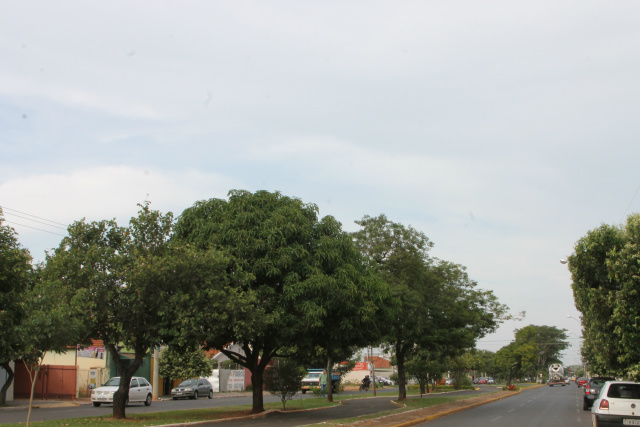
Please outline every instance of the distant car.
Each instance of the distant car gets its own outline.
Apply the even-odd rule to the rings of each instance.
[[[591,409],[593,427],[602,426],[617,426],[640,425],[640,414],[638,410],[640,406],[640,383],[623,381],[607,381],[603,385],[601,390]]]
[[[179,398],[185,398],[196,399],[201,396],[206,396],[211,400],[213,397],[213,391],[211,385],[207,379],[199,378],[201,379],[191,379],[183,381],[176,387],[171,390],[171,395],[173,400],[177,400]]]
[[[393,381],[388,378],[384,377],[378,377],[380,376],[376,377],[376,381],[379,383],[381,383],[386,386],[389,386],[394,384]]]
[[[152,399],[152,388],[149,382],[144,377],[132,377],[130,383],[129,394],[127,404],[132,403],[143,403],[147,406],[151,405]],[[113,396],[120,386],[120,377],[113,377],[103,384],[103,385],[92,390],[91,395],[91,400],[94,407],[98,407],[104,403],[113,404]]]
[[[586,386],[587,382],[588,382],[588,378],[580,377],[578,379],[577,377],[576,383],[578,387],[582,387]]]
[[[483,377],[481,377],[480,379],[479,377],[478,384],[487,384],[488,382],[487,378]]]
[[[491,377],[487,377],[487,384],[495,384],[495,380]]]
[[[597,398],[599,394],[602,387],[606,381],[612,381],[616,379],[612,377],[591,377],[588,381],[584,391],[583,402],[583,410],[588,410],[592,407],[593,403]]]

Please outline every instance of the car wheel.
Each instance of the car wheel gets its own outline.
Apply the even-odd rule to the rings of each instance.
[[[146,399],[144,403],[146,407],[147,406],[150,406],[152,402],[152,395],[150,394],[148,394]]]
[[[213,397],[213,392],[214,391],[210,390],[208,396],[209,399],[212,399]]]
[[[174,400],[175,400],[179,399],[176,397],[171,398]]]
[[[193,399],[198,399],[198,392],[196,391],[194,391]]]
[[[99,402],[93,402],[93,406],[96,407],[100,407],[101,403]]]
[[[129,405],[129,399],[127,398],[125,403],[125,407],[128,407]]]
[[[302,394],[306,394],[306,390],[302,390]]]

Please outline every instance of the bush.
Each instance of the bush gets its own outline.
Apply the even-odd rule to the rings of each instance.
[[[264,378],[265,388],[273,395],[279,396],[283,405],[283,410],[286,409],[286,404],[287,400],[291,400],[301,388],[301,382],[306,374],[306,370],[296,363],[290,360],[284,360],[280,359],[275,362],[273,366],[265,371]]]

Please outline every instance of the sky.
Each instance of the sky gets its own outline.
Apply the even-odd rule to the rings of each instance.
[[[571,345],[564,355],[564,364],[578,364],[581,328],[572,297],[570,273],[559,261],[572,253],[574,242],[601,224],[622,224],[629,214],[640,211],[638,145],[640,99],[640,2],[634,1],[322,1],[86,1],[8,0],[0,3],[0,202],[6,220],[37,262],[60,243],[67,225],[77,220],[115,219],[123,226],[137,213],[137,204],[149,200],[153,209],[178,214],[198,200],[226,197],[231,189],[276,191],[317,205],[321,216],[334,215],[348,232],[357,230],[356,219],[384,214],[392,221],[423,231],[434,244],[431,256],[464,265],[480,289],[490,290],[514,312],[527,311],[524,321],[508,321],[478,342],[478,348],[495,351],[512,341],[514,330],[532,324],[567,328]]]

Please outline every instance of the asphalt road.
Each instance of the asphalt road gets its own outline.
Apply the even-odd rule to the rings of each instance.
[[[587,427],[591,426],[590,412],[582,410],[582,397],[584,393],[583,389],[572,384],[564,387],[543,387],[525,391],[515,396],[453,414],[420,425],[426,427],[514,427],[561,427],[565,426],[578,427]]]

